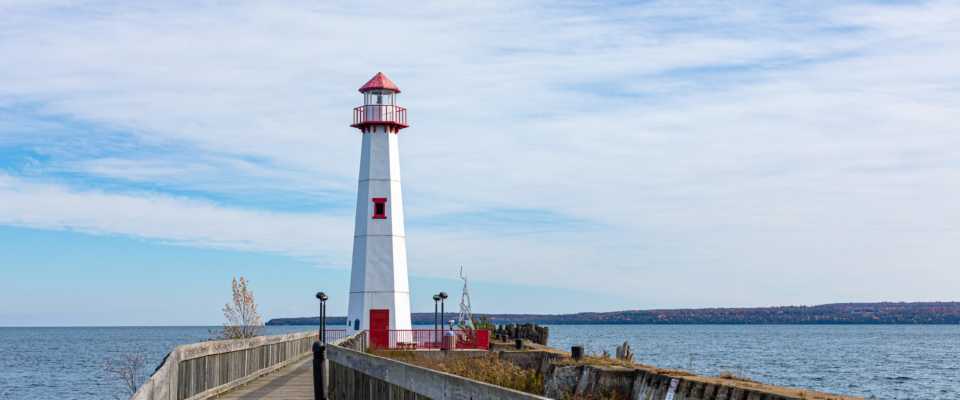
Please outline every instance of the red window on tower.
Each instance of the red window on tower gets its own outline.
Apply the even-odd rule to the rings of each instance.
[[[387,198],[373,198],[372,200],[375,206],[374,211],[373,219],[386,219],[385,210],[385,203],[387,202]]]

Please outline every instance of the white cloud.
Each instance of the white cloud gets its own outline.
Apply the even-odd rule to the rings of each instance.
[[[3,210],[5,224],[128,235],[187,244],[330,258],[346,266],[352,228],[341,210],[296,214],[205,201],[198,197],[276,192],[277,202],[308,197],[320,203],[353,204],[360,141],[347,120],[360,97],[355,89],[381,69],[404,90],[399,102],[410,109],[412,128],[401,133],[411,273],[439,277],[448,266],[474,263],[490,272],[488,280],[614,291],[637,300],[664,305],[754,305],[858,299],[946,299],[959,281],[957,240],[960,138],[960,70],[960,7],[954,1],[895,4],[652,2],[630,5],[579,3],[303,3],[171,5],[7,3],[0,23],[0,107],[24,109],[17,124],[0,121],[1,143],[23,143],[26,135],[55,154],[19,177],[4,176],[3,200],[18,206]],[[154,186],[159,190],[202,192],[195,198],[82,186],[91,178]],[[529,215],[517,220],[495,218],[503,212]],[[549,228],[523,230],[540,222]]]
[[[342,268],[349,266],[349,251],[343,248],[352,244],[351,237],[341,234],[352,229],[352,218],[330,217],[318,214],[300,214],[264,211],[225,206],[206,200],[152,193],[114,194],[91,190],[75,190],[59,185],[35,182],[0,173],[0,224],[43,229],[68,229],[94,234],[117,234],[177,244],[247,251],[263,251],[323,259],[327,267]]]

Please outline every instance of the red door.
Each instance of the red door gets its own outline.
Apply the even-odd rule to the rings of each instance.
[[[376,348],[389,348],[389,309],[376,310],[370,309],[370,323],[371,347]]]

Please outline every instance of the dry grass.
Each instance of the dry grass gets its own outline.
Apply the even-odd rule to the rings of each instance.
[[[660,369],[656,369],[656,372],[660,374],[668,375],[685,376],[696,376],[696,374],[689,372],[681,370]]]
[[[633,369],[639,366],[650,368],[655,368],[653,367],[644,365],[602,356],[584,355],[584,359],[581,361],[574,361],[571,357],[566,357],[561,360],[551,360],[552,363],[560,365],[596,365],[619,366],[625,367]]]
[[[747,382],[754,382],[748,378],[745,371],[739,369],[735,370],[732,370],[726,367],[724,367],[718,375],[718,378],[725,379],[735,380]]]
[[[539,395],[543,395],[545,387],[541,377],[533,370],[526,370],[511,363],[500,360],[496,353],[478,357],[465,356],[440,358],[422,357],[410,351],[368,350],[371,354],[422,367],[459,376],[466,378],[528,393]],[[627,400],[630,395],[613,392],[600,396],[565,393],[561,400]],[[607,359],[616,363],[603,362],[603,365],[619,365],[616,360]],[[598,357],[594,357],[598,363],[603,361]]]
[[[477,357],[466,356],[438,358],[418,357],[415,352],[405,351],[370,351],[375,355],[392,359],[409,364],[455,375],[474,380],[542,396],[545,387],[540,377],[532,370],[526,370],[505,361],[501,361],[495,353],[488,355]]]

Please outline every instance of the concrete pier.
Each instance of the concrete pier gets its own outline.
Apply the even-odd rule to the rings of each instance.
[[[407,353],[416,357],[441,358],[497,354],[498,359],[535,372],[543,378],[545,396],[529,394],[384,357],[391,353],[366,353],[367,333],[360,333],[327,345],[329,397],[338,400],[374,400],[392,398],[423,400],[483,399],[490,398],[517,400],[557,398],[573,390],[576,394],[605,398],[613,392],[633,400],[853,400],[857,398],[764,384],[752,381],[699,376],[682,371],[667,370],[604,357],[586,357],[581,361],[572,360],[569,353],[530,342],[524,342],[521,350],[507,348],[498,350],[452,351],[414,351]],[[165,359],[164,363],[131,400],[265,399],[301,400],[314,399],[313,364],[312,353],[306,345],[315,341],[316,332],[179,346]]]

